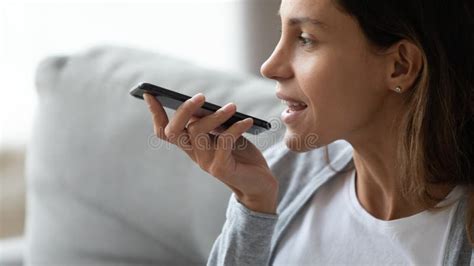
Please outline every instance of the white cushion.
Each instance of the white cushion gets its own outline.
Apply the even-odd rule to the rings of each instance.
[[[172,262],[177,264],[204,263],[214,241],[221,229],[230,192],[222,183],[202,170],[189,159],[185,153],[155,137],[150,115],[144,102],[129,96],[128,91],[132,86],[142,81],[150,82],[191,95],[202,91],[209,101],[222,105],[231,101],[236,103],[239,111],[271,121],[274,127],[282,108],[275,96],[275,83],[259,77],[236,75],[202,68],[188,62],[149,52],[120,47],[97,47],[76,55],[51,57],[41,62],[37,72],[37,87],[39,102],[27,158],[28,198],[26,259],[28,263],[81,265],[88,264],[167,264]],[[278,130],[263,133],[256,138],[251,135],[245,135],[263,150],[280,140],[285,128],[277,125]]]

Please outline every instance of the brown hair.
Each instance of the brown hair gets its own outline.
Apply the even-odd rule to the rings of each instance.
[[[461,185],[467,189],[467,201],[465,225],[469,242],[474,246],[472,226],[474,226],[474,184],[473,167],[474,149],[472,140],[474,125],[474,48],[474,2],[470,0],[449,1],[433,0],[403,0],[391,1],[369,0],[336,0],[337,5],[345,12],[356,18],[368,40],[375,46],[383,50],[403,39],[409,40],[419,48],[423,55],[423,67],[413,88],[408,91],[405,104],[406,111],[400,119],[399,127],[400,137],[398,141],[397,160],[401,177],[402,196],[427,210],[439,210],[444,208],[434,207],[434,203],[443,199],[434,197],[429,190],[430,185]],[[329,164],[329,153],[326,146],[326,160]]]

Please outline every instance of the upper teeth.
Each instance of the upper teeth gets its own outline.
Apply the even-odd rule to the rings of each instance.
[[[284,100],[281,100],[282,104],[290,106],[306,106],[306,104],[301,102],[292,102]]]

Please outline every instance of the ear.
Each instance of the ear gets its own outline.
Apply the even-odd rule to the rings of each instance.
[[[387,76],[389,88],[394,91],[396,87],[401,87],[401,92],[405,92],[413,87],[422,69],[423,61],[422,51],[413,43],[405,39],[403,39],[389,48],[388,54],[388,71]]]

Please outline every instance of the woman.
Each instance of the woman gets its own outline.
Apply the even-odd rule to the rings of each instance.
[[[161,105],[148,95],[146,99],[153,116],[155,132],[159,137],[181,147],[200,167],[226,184],[233,192],[227,212],[227,221],[211,252],[208,264],[242,265],[415,264],[431,265],[469,263],[471,256],[474,199],[473,184],[473,148],[474,64],[473,48],[474,5],[471,0],[448,1],[434,0],[362,1],[358,0],[283,0],[279,12],[282,23],[281,38],[272,55],[262,66],[262,75],[277,81],[277,95],[290,106],[281,115],[287,128],[284,145],[276,145],[263,155],[241,135],[252,125],[251,120],[243,120],[219,135],[207,134],[232,115],[236,108],[230,103],[214,114],[201,119],[190,115],[204,102],[204,95],[198,94],[181,106],[172,119],[168,119]],[[316,144],[307,140],[318,135]],[[211,145],[211,150],[198,145]]]

